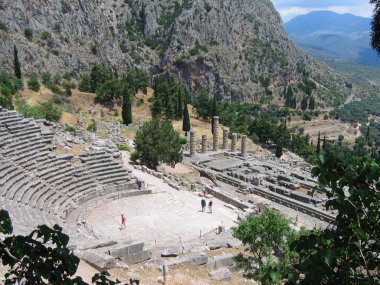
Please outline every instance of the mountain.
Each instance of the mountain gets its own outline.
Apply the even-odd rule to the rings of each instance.
[[[325,65],[316,61],[295,45],[285,32],[281,19],[270,0],[155,0],[63,0],[59,1],[47,0],[26,1],[22,0],[0,0],[0,51],[0,68],[12,70],[13,46],[17,46],[24,74],[47,72],[72,72],[79,74],[87,71],[96,63],[101,63],[113,69],[117,75],[131,68],[143,68],[152,74],[167,73],[172,77],[185,83],[191,91],[207,90],[218,94],[219,99],[227,99],[237,102],[257,102],[272,92],[274,96],[282,94],[284,85],[289,84],[297,85],[312,81],[318,85],[317,97],[323,97],[326,104],[333,102],[336,96],[342,96],[347,91],[344,86],[344,79]]]
[[[373,66],[380,66],[380,59],[376,52],[370,47],[370,31],[371,19],[356,16],[349,14],[339,14],[329,11],[316,11],[305,15],[297,16],[285,24],[285,29],[297,44],[314,56],[323,60],[327,59],[331,59],[352,61],[356,63]]]

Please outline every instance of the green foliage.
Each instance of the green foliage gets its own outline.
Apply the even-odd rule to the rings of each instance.
[[[6,25],[6,24],[1,21],[0,22],[0,30],[5,31],[5,32],[9,30],[8,29]]]
[[[49,72],[44,72],[41,74],[42,82],[45,86],[46,85],[50,84],[52,81],[51,73]]]
[[[90,123],[87,127],[87,131],[94,132],[98,131],[97,130],[97,125],[94,119],[92,119]]]
[[[40,88],[40,84],[36,75],[32,74],[34,75],[31,75],[27,83],[29,88],[34,91],[38,92]]]
[[[18,51],[16,45],[14,45],[14,58],[13,62],[14,68],[14,73],[16,78],[21,79],[22,77],[21,69],[21,65],[18,56]]]
[[[183,117],[183,105],[186,104],[186,103],[187,102],[183,103],[183,98],[182,93],[181,86],[178,86],[177,103],[177,120],[182,119]]]
[[[91,79],[90,75],[83,75],[81,80],[79,84],[79,91],[84,92],[91,92]]]
[[[134,94],[139,90],[142,90],[145,94],[147,89],[149,80],[148,76],[145,71],[137,69],[131,70],[124,74],[123,79],[119,80],[116,77],[110,70],[100,65],[95,65],[91,70],[90,74],[83,75],[78,89],[82,92],[89,92],[96,93],[95,103],[112,104],[116,101],[117,102],[121,101],[126,90],[128,90]]]
[[[168,29],[182,13],[184,9],[186,9],[190,8],[192,4],[192,0],[184,0],[182,4],[182,6],[178,1],[174,2],[174,6],[171,10],[164,14],[158,22],[159,24],[164,26],[165,29]]]
[[[26,28],[24,29],[24,33],[25,37],[29,40],[32,40],[33,36],[33,32],[31,28]]]
[[[71,12],[71,7],[66,1],[62,0],[60,2],[61,6],[61,10],[63,14],[66,14]]]
[[[117,144],[117,148],[121,151],[126,151],[130,152],[131,150],[131,149],[127,144],[119,143],[121,144]]]
[[[126,125],[128,125],[132,123],[132,113],[131,92],[127,89],[129,88],[125,88],[124,91],[125,92],[123,96],[122,115],[123,123]]]
[[[182,118],[182,110],[178,110],[182,107],[184,101],[186,101],[189,96],[184,86],[180,84],[176,83],[172,81],[168,78],[164,76],[160,76],[155,78],[154,79],[153,86],[154,98],[152,103],[150,107],[152,116],[156,118],[160,117],[164,117],[169,120],[179,119]]]
[[[137,150],[133,150],[135,151],[132,151],[130,155],[130,159],[135,162],[137,162],[137,161],[140,157],[141,156],[140,152],[137,151]]]
[[[373,10],[372,24],[371,27],[371,44],[374,49],[378,52],[379,55],[380,51],[380,4],[379,0],[370,0],[370,3],[375,5],[374,9]]]
[[[201,45],[198,40],[195,43],[195,47],[189,50],[190,55],[193,56],[199,55],[201,51],[206,52],[208,52],[208,48],[204,45]]]
[[[204,5],[205,9],[207,12],[207,13],[211,11],[212,10],[212,6],[206,1],[204,1]]]
[[[181,145],[185,145],[187,142],[187,138],[185,137],[180,137],[180,141]]]
[[[233,232],[234,237],[242,241],[245,246],[248,246],[249,250],[252,255],[248,256],[240,254],[235,258],[238,268],[244,270],[248,278],[259,278],[262,284],[281,284],[282,276],[286,274],[290,263],[295,259],[296,255],[290,248],[289,244],[297,238],[296,232],[292,230],[287,219],[281,214],[275,210],[271,209],[264,209],[263,212],[256,216],[251,216],[245,220],[242,220],[239,225]],[[256,264],[258,265],[258,270],[252,267]]]
[[[42,31],[41,38],[43,40],[47,40],[51,38],[51,34],[49,32],[45,31],[43,33]]]
[[[67,125],[64,129],[64,131],[69,132],[75,132],[76,131],[76,127],[75,127],[71,125]]]
[[[134,141],[135,148],[139,155],[138,159],[145,165],[155,170],[160,163],[165,163],[173,166],[182,160],[182,154],[179,134],[174,131],[172,124],[168,121],[161,121],[157,119],[152,120],[144,123],[143,127],[137,131]]]
[[[4,274],[4,284],[47,285],[47,284],[88,285],[81,277],[75,276],[80,261],[67,246],[69,241],[69,236],[63,233],[61,227],[56,224],[51,228],[45,225],[37,226],[37,229],[25,236],[13,234],[13,227],[12,222],[7,211],[0,210],[0,233],[3,237],[0,241],[0,257],[1,263],[9,268],[7,273]],[[113,281],[108,279],[109,273],[104,272],[93,275],[92,280],[93,284],[100,285],[111,285],[120,284],[119,280]],[[130,280],[130,285],[139,285],[139,280]]]
[[[191,130],[190,119],[188,109],[188,107],[186,103],[185,102],[183,109],[184,107],[183,112],[183,117],[182,130],[186,133]]]
[[[362,158],[348,165],[344,163],[333,155],[320,156],[318,166],[313,169],[312,174],[318,177],[321,188],[325,189],[329,199],[326,204],[327,210],[334,210],[338,212],[334,227],[329,227],[322,231],[315,230],[295,241],[292,245],[299,255],[298,261],[294,266],[295,272],[289,275],[288,284],[378,284],[380,265],[380,214],[379,210],[380,204],[380,193],[379,189],[380,177],[380,166],[368,158]],[[297,280],[300,273],[304,274],[303,280]]]
[[[281,158],[281,157],[283,153],[283,148],[282,143],[278,143],[276,146],[276,149],[275,154],[277,158]]]
[[[197,117],[206,120],[210,119],[212,116],[213,101],[210,97],[206,92],[203,91],[196,95],[193,105],[193,107],[196,109]]]
[[[23,88],[23,82],[19,79],[11,77],[6,71],[0,71],[0,106],[4,107],[4,108],[12,110],[14,108],[12,102],[14,93],[15,95],[17,91],[24,89]]]

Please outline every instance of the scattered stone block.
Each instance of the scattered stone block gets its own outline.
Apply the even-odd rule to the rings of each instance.
[[[128,264],[135,264],[143,262],[149,260],[151,257],[151,251],[147,250],[136,253],[127,255],[128,256],[122,256],[121,259],[124,262]]]
[[[126,245],[122,247],[114,248],[109,250],[109,255],[113,256],[114,258],[118,258],[143,251],[144,245],[143,241],[142,243],[138,243],[129,245]]]
[[[181,246],[174,246],[176,247],[172,247],[164,249],[161,253],[161,256],[164,257],[176,257],[183,252],[183,250]]]
[[[224,281],[231,281],[232,275],[231,271],[228,268],[224,267],[222,268],[217,270],[210,273],[210,275],[213,280]]]
[[[74,251],[74,254],[81,259],[85,261],[92,266],[98,270],[101,271],[109,270],[109,269],[117,267],[118,263],[117,259],[107,254],[94,250],[90,249],[91,250],[78,250]]]
[[[228,253],[224,253],[224,254],[216,256],[209,258],[208,266],[214,267],[215,268],[224,267],[228,267],[233,266],[234,263],[233,258],[234,257],[232,254]]]
[[[208,258],[205,254],[199,253],[194,253],[196,254],[192,254],[181,257],[174,258],[165,262],[167,266],[180,265],[198,265],[196,266],[207,264],[208,262]]]

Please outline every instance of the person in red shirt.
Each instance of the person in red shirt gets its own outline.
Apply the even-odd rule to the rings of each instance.
[[[213,213],[212,212],[213,201],[211,200],[209,200],[208,205],[209,209],[209,213]]]
[[[121,218],[121,228],[120,229],[126,228],[126,223],[125,225],[126,221],[126,218],[122,213]]]

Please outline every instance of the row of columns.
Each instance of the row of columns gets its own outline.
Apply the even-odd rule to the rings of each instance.
[[[219,142],[218,131],[219,117],[214,115],[213,119],[213,123],[212,127],[213,133],[213,151],[219,151]],[[195,139],[195,131],[191,130],[190,133],[190,154],[191,156],[195,155],[196,140]],[[247,154],[247,136],[243,134],[241,141],[241,155],[244,156]],[[228,145],[228,129],[223,127],[223,140],[222,149],[227,151]],[[231,152],[237,152],[237,134],[232,132],[231,147]],[[208,140],[207,135],[202,135],[202,153],[208,153]]]

